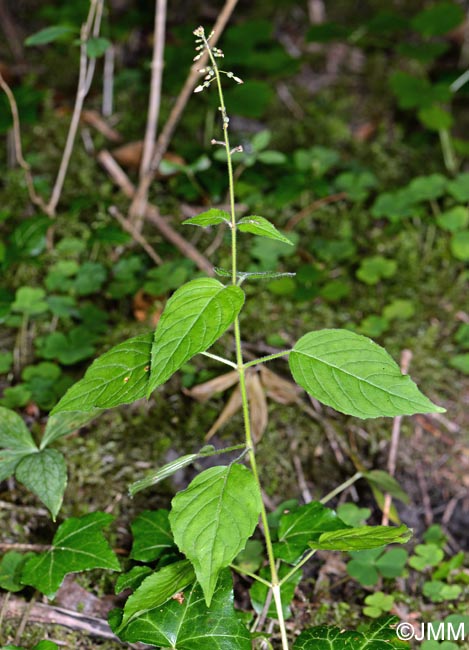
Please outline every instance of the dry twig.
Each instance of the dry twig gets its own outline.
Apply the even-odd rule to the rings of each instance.
[[[109,212],[119,223],[123,229],[127,231],[138,244],[140,244],[145,251],[154,262],[158,265],[163,264],[163,260],[133,224],[122,215],[116,206],[110,206]]]

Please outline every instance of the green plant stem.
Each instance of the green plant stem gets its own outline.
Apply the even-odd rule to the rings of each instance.
[[[333,490],[324,496],[320,501],[321,505],[326,503],[338,494],[339,494],[343,491],[349,487],[363,476],[362,472],[357,472],[350,478],[341,484]]]
[[[245,369],[250,367],[270,361],[284,356],[289,354],[293,350],[289,349],[281,352],[265,356],[244,364]]]
[[[438,133],[439,133],[440,142],[442,150],[445,167],[450,174],[455,174],[457,170],[458,165],[452,142],[450,134],[448,129],[440,129]]]
[[[228,565],[235,571],[240,574],[248,576],[261,583],[270,589],[271,589],[272,586],[270,582],[262,578],[256,574],[249,571],[243,569],[237,565],[233,564]]]
[[[300,562],[291,569],[280,581],[280,587],[292,576],[305,564],[313,557],[316,552],[316,549],[312,549],[307,552]]]
[[[262,499],[262,493],[251,432],[250,417],[245,375],[245,366],[242,355],[240,325],[238,316],[234,323],[237,365],[238,369],[246,443],[252,472],[257,485],[261,507],[261,519],[264,530],[264,534],[271,576],[271,586],[275,603],[281,635],[283,650],[289,650],[280,592],[279,580],[265,506]],[[224,140],[227,157],[227,167],[229,183],[229,198],[231,222],[232,274],[232,285],[237,286],[237,249],[234,181],[233,169],[231,157],[231,149],[228,132],[229,120],[226,110],[218,65],[207,41],[204,37],[206,46],[215,75],[220,102],[220,110],[222,115]]]
[[[235,369],[237,369],[237,364],[229,360],[217,355],[207,352],[202,352],[201,354],[207,357],[229,366]]]

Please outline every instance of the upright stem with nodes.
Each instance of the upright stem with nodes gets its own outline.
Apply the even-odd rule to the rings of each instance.
[[[232,154],[238,151],[243,151],[241,147],[231,148],[229,137],[229,124],[230,120],[226,108],[221,81],[222,74],[240,84],[242,80],[231,72],[218,69],[217,59],[223,58],[223,52],[219,48],[211,46],[209,42],[213,35],[212,31],[207,37],[203,27],[199,27],[195,30],[197,54],[193,61],[197,61],[206,50],[211,64],[200,70],[204,77],[203,81],[195,88],[194,92],[201,92],[215,82],[217,87],[220,102],[219,109],[222,117],[223,137],[223,142],[212,141],[212,144],[220,144],[225,147],[226,152],[229,187],[230,220],[231,236],[232,266],[231,274],[233,286],[238,284],[237,261],[237,226],[235,210],[234,180],[232,160]],[[235,318],[234,326],[237,366],[241,394],[246,446],[253,475],[256,481],[260,495],[262,494],[255,454],[254,443],[252,438],[250,416],[245,373],[246,366],[243,360],[239,318]],[[262,502],[261,517],[271,576],[270,586],[275,604],[280,630],[283,650],[288,650],[288,643],[282,605],[278,572],[273,550],[266,509]]]

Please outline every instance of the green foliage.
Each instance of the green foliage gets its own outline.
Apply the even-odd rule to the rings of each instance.
[[[416,546],[415,551],[415,555],[409,559],[409,565],[413,568],[419,571],[422,571],[429,567],[438,565],[444,557],[443,551],[435,544],[427,543],[429,544],[421,544]]]
[[[147,395],[168,379],[189,360],[198,353],[205,351],[223,334],[236,317],[244,302],[244,294],[240,288],[235,286],[226,287],[216,280],[209,278],[202,278],[188,283],[175,292],[167,304],[156,329],[151,352],[151,368],[147,391]]]
[[[418,412],[441,412],[441,408],[434,405],[420,393],[409,377],[402,375],[397,365],[384,349],[364,337],[345,330],[323,330],[306,334],[295,345],[289,357],[290,368],[296,382],[317,399],[343,413],[362,418],[385,416],[391,417],[402,414],[412,414]]]
[[[393,626],[400,620],[392,615],[377,620],[366,626],[362,626],[361,632],[344,631],[336,627],[319,626],[307,629],[300,634],[293,646],[294,650],[322,650],[327,647],[331,650],[354,650],[358,648],[365,650],[388,650],[402,648],[409,648],[409,643],[400,641]]]
[[[396,527],[380,526],[365,526],[322,533],[317,540],[309,542],[309,546],[316,549],[349,551],[371,549],[382,546],[383,544],[400,543],[406,543],[410,538],[413,532],[404,525]]]
[[[224,570],[221,574],[209,608],[207,607],[201,587],[196,584],[183,591],[179,600],[174,599],[155,608],[150,608],[142,615],[131,621],[120,634],[121,639],[128,642],[138,641],[161,647],[176,647],[182,650],[202,650],[206,648],[233,650],[250,650],[251,644],[249,632],[237,616],[233,606],[232,583],[230,573]],[[117,631],[122,623],[122,613],[114,610],[110,618],[111,627]]]
[[[175,545],[171,531],[168,516],[168,511],[164,510],[158,510],[156,511],[144,511],[134,520],[131,526],[134,540],[132,545],[131,558],[144,562],[148,562],[156,560],[163,554],[175,549]]]
[[[199,474],[186,489],[178,493],[173,499],[170,522],[175,541],[180,550],[192,561],[198,581],[203,590],[207,606],[210,606],[220,571],[229,565],[245,545],[247,540],[252,534],[257,523],[261,508],[260,499],[255,480],[251,472],[242,465],[236,465],[214,467]],[[206,498],[207,492],[211,498]]]
[[[283,235],[265,218],[258,216],[247,216],[238,221],[238,227],[241,232],[247,232],[255,235],[272,239],[291,245],[294,245],[288,238]]]
[[[117,571],[121,568],[114,554],[108,545],[102,533],[102,528],[108,525],[115,518],[108,514],[96,512],[85,516],[67,519],[58,529],[53,539],[50,550],[32,557],[28,559],[22,571],[21,580],[24,585],[31,585],[50,598],[55,595],[65,575],[76,572],[99,568]]]
[[[349,575],[365,586],[370,586],[376,584],[381,576],[387,578],[394,578],[400,576],[404,569],[408,556],[407,550],[400,548],[392,548],[388,550],[379,547],[374,549],[352,552],[351,559],[347,564],[347,571]]]
[[[358,279],[369,285],[375,285],[381,280],[390,278],[394,276],[397,270],[397,263],[393,260],[386,259],[382,256],[379,255],[363,259],[360,266],[356,274]]]
[[[63,494],[67,483],[66,463],[62,454],[55,450],[45,449],[37,453],[28,455],[21,459],[15,469],[15,475],[18,480],[39,497],[42,502],[47,506],[51,513],[53,520],[55,520],[62,503]]]
[[[366,607],[364,607],[363,612],[366,616],[373,618],[378,618],[385,613],[390,611],[394,605],[394,598],[392,595],[388,595],[381,591],[371,594],[365,598]]]
[[[36,46],[43,45],[68,37],[76,31],[73,28],[65,25],[55,25],[43,29],[36,33],[28,37],[25,41],[25,45],[30,46]]]

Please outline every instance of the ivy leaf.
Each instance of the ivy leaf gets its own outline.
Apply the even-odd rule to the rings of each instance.
[[[151,355],[151,372],[147,392],[148,396],[158,386],[162,384],[195,355],[206,350],[220,337],[236,318],[244,302],[244,293],[239,287],[233,286],[226,287],[214,278],[200,278],[187,283],[175,292],[168,302],[158,324],[154,338]]]
[[[225,211],[220,209],[213,208],[194,217],[187,219],[183,221],[183,225],[192,225],[202,227],[207,227],[224,223],[230,224],[231,218],[229,213]]]
[[[54,521],[61,506],[67,481],[66,463],[62,454],[56,450],[48,449],[27,456],[22,459],[17,466],[15,472],[16,478],[35,494],[36,494],[49,510]]]
[[[253,234],[271,239],[277,240],[290,245],[294,245],[288,238],[281,234],[273,224],[263,217],[259,216],[248,216],[239,220],[237,224],[240,231],[243,232],[248,232]]]
[[[115,518],[107,513],[96,512],[80,517],[67,519],[59,528],[53,540],[51,549],[28,560],[21,575],[23,584],[32,585],[49,598],[53,598],[66,574],[99,568],[119,571],[120,567],[116,557],[103,536],[101,529],[109,524]]]
[[[122,621],[117,632],[119,634],[136,619],[160,607],[169,600],[175,594],[183,590],[195,582],[195,576],[193,568],[189,560],[183,560],[164,567],[145,578],[138,588],[126,601],[123,613]]]
[[[86,412],[68,411],[55,415],[51,415],[48,419],[40,445],[40,449],[43,449],[54,441],[75,431],[82,427],[89,422],[101,412],[98,409]]]
[[[18,414],[11,410],[0,406],[0,481],[4,480],[12,475],[21,459],[33,452],[37,452],[37,448],[32,437],[23,420]]]
[[[144,562],[150,562],[156,560],[166,551],[171,549],[175,549],[175,545],[171,531],[168,518],[168,511],[163,509],[155,511],[144,511],[132,522],[131,528],[134,539],[130,558]]]
[[[184,591],[179,600],[172,600],[157,608],[149,611],[131,622],[120,635],[121,639],[128,642],[141,642],[161,647],[183,650],[251,650],[251,640],[249,632],[237,615],[233,606],[232,578],[227,570],[221,574],[217,587],[214,592],[210,609],[206,606],[200,585],[195,585]],[[110,618],[111,627],[115,630],[120,626],[119,613],[113,612]]]
[[[324,533],[320,535],[318,540],[311,541],[308,545],[312,548],[326,550],[355,551],[374,548],[393,543],[407,543],[413,532],[404,525],[396,527],[384,526],[366,526],[339,530]]]
[[[184,491],[177,493],[172,502],[172,508],[169,518],[175,541],[180,550],[191,560],[199,582],[203,590],[207,606],[210,605],[220,571],[229,564],[244,547],[247,540],[252,534],[257,523],[261,507],[261,503],[256,482],[251,472],[243,465],[235,464],[228,466],[219,466],[208,469],[197,476]]]
[[[400,620],[395,616],[386,616],[370,623],[365,628],[361,628],[361,632],[344,630],[330,626],[318,626],[310,628],[302,632],[294,643],[293,650],[339,650],[378,650],[407,649],[411,646],[406,642],[399,639],[394,627]]]
[[[274,550],[275,556],[289,563],[295,563],[309,547],[309,542],[313,539],[318,539],[322,533],[347,528],[346,524],[338,518],[335,512],[318,502],[311,502],[281,516],[278,529],[278,542],[274,544]]]
[[[289,356],[289,365],[295,381],[310,394],[323,403],[343,413],[364,419],[384,416],[411,415],[417,413],[444,412],[445,410],[435,405],[419,391],[408,375],[402,375],[398,366],[387,352],[368,338],[346,330],[326,329],[305,334],[295,345]]]
[[[112,348],[93,362],[86,372],[84,377],[71,387],[51,412],[52,415],[63,411],[88,412],[98,408],[110,408],[135,401],[144,397],[147,391],[150,363],[150,354],[153,334],[149,333],[128,340]]]

